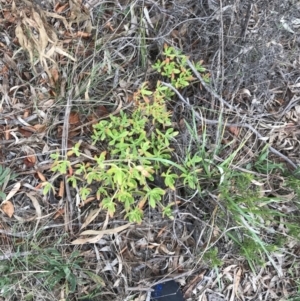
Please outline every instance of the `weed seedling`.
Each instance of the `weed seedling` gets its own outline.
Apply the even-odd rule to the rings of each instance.
[[[162,201],[167,189],[175,190],[176,181],[182,180],[183,184],[195,188],[197,184],[197,173],[202,170],[195,167],[201,160],[198,154],[187,158],[184,162],[179,164],[172,162],[172,142],[178,133],[172,128],[171,115],[167,108],[167,102],[174,94],[168,87],[164,86],[158,81],[155,90],[149,90],[147,83],[143,83],[140,88],[134,95],[134,102],[135,106],[133,112],[129,113],[121,111],[118,116],[111,115],[107,120],[103,120],[94,125],[94,131],[91,137],[93,146],[100,143],[105,146],[105,150],[92,158],[86,155],[80,150],[80,143],[76,144],[68,153],[68,159],[61,159],[59,154],[51,155],[54,160],[52,171],[69,176],[68,180],[74,188],[78,189],[80,198],[84,201],[93,193],[100,202],[100,206],[107,211],[111,217],[116,213],[116,202],[122,205],[126,217],[132,222],[141,222],[143,217],[143,209],[145,202],[152,208],[161,208],[163,215],[171,217],[171,204],[164,205]],[[177,88],[184,88],[194,80],[186,63],[187,58],[172,47],[165,46],[164,51],[165,58],[163,62],[158,61],[153,67],[170,80],[173,86]],[[157,174],[164,179],[164,187],[156,187],[152,184]],[[48,192],[53,187],[48,183],[44,183],[44,192]],[[71,158],[75,156],[79,158],[81,163],[73,164]],[[200,71],[205,72],[204,67]]]

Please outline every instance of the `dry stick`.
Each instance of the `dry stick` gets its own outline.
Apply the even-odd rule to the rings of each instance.
[[[30,255],[34,255],[39,253],[36,251],[27,251],[25,252],[20,252],[5,254],[1,256],[0,257],[0,261],[7,260],[14,257],[16,258],[17,257],[26,257]]]
[[[12,119],[5,120],[4,117],[5,119],[4,115],[0,114],[0,120],[0,125],[20,125],[24,126],[25,124],[38,118],[38,115],[36,114],[34,114],[26,118],[22,119],[23,118],[18,119],[18,115],[16,118]],[[3,120],[1,120],[2,119],[3,117]]]
[[[190,61],[191,60],[187,60],[187,63],[188,65],[196,76],[197,78],[200,82],[203,87],[211,94],[217,99],[224,105],[228,107],[229,109],[234,110],[235,110],[235,108],[227,102],[220,96],[207,85],[199,73],[194,66]],[[183,97],[178,95],[179,92],[175,89],[172,86],[172,88],[169,86],[182,100]],[[185,99],[184,102],[186,103]]]
[[[62,155],[65,160],[67,160],[68,139],[69,129],[69,119],[71,110],[72,102],[72,88],[68,96],[66,108],[65,113],[65,117],[63,126],[62,137]],[[66,230],[67,230],[67,226],[70,231],[72,235],[73,233],[72,221],[73,211],[73,203],[71,195],[69,186],[67,181],[67,177],[65,175],[64,180],[67,198],[65,217]],[[69,217],[69,221],[67,220]]]
[[[161,82],[161,83],[169,88],[176,93],[181,100],[192,110],[195,115],[197,119],[208,124],[219,124],[221,123],[217,120],[209,120],[205,118],[204,118],[197,112],[194,109],[175,88],[171,85],[167,83]],[[241,127],[246,128],[253,132],[259,139],[263,140],[263,136],[252,126],[248,124],[230,123],[228,123],[222,122],[222,125],[228,127]],[[287,157],[272,147],[273,146],[268,145],[268,150],[272,153],[281,158],[291,165],[295,170],[299,167]],[[220,97],[215,95],[214,96],[226,105],[231,107],[227,102]],[[207,91],[215,93],[209,87]],[[201,79],[200,74],[199,76],[199,80]]]
[[[14,233],[13,232],[0,229],[0,234],[4,234],[8,236],[18,237],[25,238],[29,238],[31,235],[26,232],[22,232]]]
[[[7,230],[0,229],[0,234],[3,234],[7,236],[18,237],[25,238],[23,239],[28,239],[32,237],[32,235],[31,233],[27,233],[26,231],[15,233],[11,231]],[[54,224],[43,226],[39,229],[40,231],[48,229],[56,228],[65,226],[65,224],[61,224],[63,223],[59,224]],[[76,225],[76,226],[80,226],[79,225],[78,223],[74,225]]]

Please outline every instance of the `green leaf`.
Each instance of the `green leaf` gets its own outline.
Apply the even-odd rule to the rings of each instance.
[[[169,205],[163,208],[163,216],[165,216],[169,218],[173,217],[172,216],[172,212],[171,205]]]
[[[6,197],[6,194],[4,192],[0,191],[0,197],[3,201]]]
[[[156,206],[156,202],[155,197],[154,199],[151,195],[149,198],[149,203],[150,207],[154,209]]]
[[[90,193],[90,189],[86,187],[84,187],[80,189],[80,195],[82,200],[86,200],[88,196]]]
[[[47,195],[52,188],[53,192],[55,192],[54,188],[52,184],[48,182],[44,183],[43,184],[43,194],[46,195]]]
[[[97,173],[96,173],[92,171],[92,172],[87,173],[86,177],[85,177],[87,181],[87,184],[91,184],[94,180],[97,180]]]
[[[149,90],[143,89],[141,92],[141,93],[143,96],[147,96],[152,95],[153,92]]]
[[[156,202],[161,200],[161,198],[165,193],[166,192],[162,189],[157,187],[152,189],[151,189],[147,191],[147,199],[148,197],[149,205],[153,208],[157,207],[156,206]]]
[[[58,172],[62,174],[67,174],[67,171],[70,166],[71,166],[70,162],[66,160],[61,160],[63,161],[56,161],[52,167],[51,170],[54,172]]]
[[[50,159],[51,158],[55,160],[59,159],[60,156],[59,153],[54,153],[50,155]]]
[[[7,181],[9,180],[11,172],[10,168],[7,168],[0,165],[0,185],[2,185]]]
[[[141,223],[143,216],[143,212],[140,208],[136,207],[136,208],[130,211],[126,214],[126,218],[128,218],[130,222],[132,222]]]
[[[80,147],[80,143],[78,143],[80,142],[76,143],[74,147],[72,149],[73,152],[77,157],[80,156],[79,147]]]
[[[202,157],[198,156],[200,155],[195,154],[192,159],[193,164],[194,163],[198,163],[202,162],[203,158],[202,160]]]
[[[71,182],[73,188],[76,188],[77,186],[77,178],[73,175],[67,178],[69,179],[66,181]]]
[[[168,172],[162,174],[163,177],[165,177],[165,180],[164,181],[166,186],[172,189],[173,190],[175,190],[175,181],[178,177],[177,174],[171,173],[170,174],[170,170],[166,171]]]
[[[98,275],[92,272],[88,271],[84,271],[84,273],[85,273],[89,276],[91,280],[95,282],[97,284],[103,287],[105,286],[105,281]]]
[[[134,199],[132,195],[132,194],[127,191],[119,191],[116,196],[116,197],[120,202],[124,203],[125,210],[128,212],[132,204],[134,204]]]
[[[85,164],[81,163],[83,164],[79,164],[75,165],[76,171],[75,169],[75,174],[79,175],[84,174],[86,173],[86,169]]]
[[[96,194],[96,195],[98,201],[100,199],[102,195],[107,196],[107,189],[101,186],[100,187],[99,186]]]
[[[184,185],[188,185],[191,189],[195,189],[196,187],[197,182],[197,178],[195,176],[188,172],[189,173],[183,173],[180,177],[184,179],[183,182]]]
[[[104,198],[101,203],[103,208],[108,210],[109,213],[112,217],[114,214],[116,209],[115,206],[114,202],[109,198]]]
[[[77,284],[77,280],[75,276],[71,273],[66,277],[66,279],[68,282],[69,284],[70,282],[70,292],[73,293],[75,292]]]

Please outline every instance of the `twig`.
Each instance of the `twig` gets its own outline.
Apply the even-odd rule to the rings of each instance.
[[[17,237],[27,238],[27,239],[32,237],[32,235],[31,233],[27,233],[26,231],[15,233],[8,230],[6,230],[0,229],[0,234],[3,234],[8,236]],[[65,225],[63,224],[54,224],[52,225],[48,225],[44,226],[39,229],[40,231],[43,230],[55,228],[59,227],[63,227]]]
[[[187,59],[187,63],[188,65],[191,69],[204,88],[217,99],[224,105],[230,109],[233,110],[235,110],[235,108],[226,101],[214,91],[207,85],[199,73],[189,59],[188,61]]]
[[[23,119],[19,118],[18,120],[18,117],[14,119],[10,119],[0,120],[0,125],[20,125],[24,126],[24,122],[27,123],[34,120],[38,118],[38,115],[36,114],[34,114],[26,118]],[[0,117],[0,119],[5,118],[4,115],[1,114]]]
[[[16,237],[27,238],[30,236],[31,236],[31,235],[25,232],[23,232],[13,233],[13,232],[0,229],[0,234],[4,234],[4,235]]]
[[[2,255],[4,256],[0,256],[0,261],[5,260],[7,260],[13,257],[18,257],[25,256],[23,257],[30,255],[38,254],[38,252],[36,251],[28,251],[24,252],[18,252]]]
[[[197,119],[208,124],[220,124],[220,122],[223,126],[230,127],[241,127],[246,128],[253,132],[257,137],[263,141],[263,136],[252,126],[248,124],[230,123],[221,122],[217,120],[210,120],[203,117],[197,112],[194,109],[184,98],[173,86],[167,83],[161,82],[161,83],[169,88],[176,93],[179,98],[193,111]],[[268,145],[268,150],[272,153],[281,158],[288,163],[295,169],[299,168],[298,167],[294,162],[274,148],[272,146]]]

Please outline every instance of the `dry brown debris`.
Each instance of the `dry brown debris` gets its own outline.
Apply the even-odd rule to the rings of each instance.
[[[224,239],[215,225],[204,222],[204,212],[197,207],[182,206],[174,221],[163,220],[151,211],[143,225],[138,227],[119,220],[109,222],[92,199],[71,214],[65,209],[65,181],[50,172],[51,164],[50,153],[60,149],[67,98],[72,98],[67,146],[72,147],[80,138],[87,154],[96,151],[87,138],[91,130],[91,125],[111,112],[117,112],[132,100],[132,94],[144,80],[155,81],[156,77],[150,67],[160,53],[164,42],[178,47],[194,61],[202,60],[211,72],[211,88],[231,105],[234,110],[224,109],[219,101],[199,84],[183,92],[185,98],[207,118],[217,121],[220,110],[231,124],[250,124],[275,148],[291,159],[295,164],[299,164],[299,115],[299,25],[295,1],[257,1],[248,5],[242,1],[117,1],[113,2],[69,0],[54,1],[0,0],[0,164],[11,167],[20,176],[8,189],[7,200],[1,205],[0,228],[0,248],[6,258],[15,254],[15,244],[21,244],[39,230],[46,231],[45,246],[61,236],[73,219],[73,235],[67,242],[75,241],[86,260],[85,268],[95,271],[104,281],[101,300],[127,300],[134,295],[135,300],[146,300],[148,288],[162,277],[179,279],[187,300],[229,301],[240,300],[286,300],[295,293],[299,275],[298,269],[291,271],[291,267],[298,264],[299,245],[292,240],[284,253],[274,253],[274,259],[282,273],[281,277],[270,263],[253,272],[242,258],[236,257],[233,247]],[[235,166],[253,162],[264,144],[246,127],[230,126],[225,129],[222,144],[231,144],[219,160],[228,156],[247,137],[243,153],[236,158]],[[201,260],[201,252],[213,242],[222,252],[224,265],[218,269],[213,269]],[[188,134],[181,121],[190,117],[190,111],[176,97],[172,106],[181,130],[180,143],[186,143]],[[282,179],[272,178],[268,187],[275,194],[290,200],[295,196],[283,190]],[[216,125],[207,125],[209,151],[213,151],[216,141]],[[42,183],[52,180],[57,190],[45,197],[42,193]],[[85,295],[99,284],[80,284],[78,295]],[[97,236],[78,239],[80,229],[90,226],[84,234]],[[283,212],[297,212],[295,206],[275,208]],[[212,213],[211,205],[203,209]],[[204,128],[199,125],[199,136]]]

